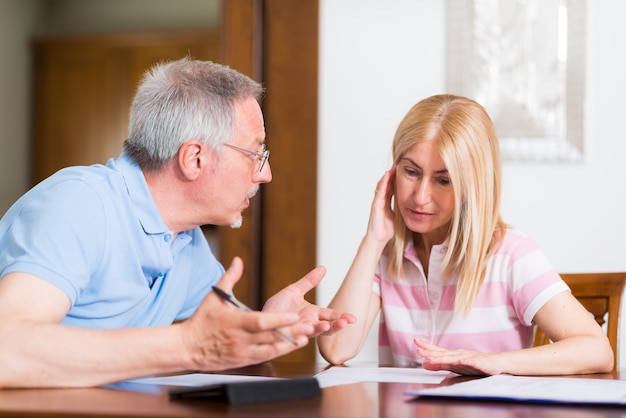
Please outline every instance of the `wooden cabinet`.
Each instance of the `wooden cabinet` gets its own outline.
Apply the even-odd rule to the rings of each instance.
[[[107,162],[108,158],[118,156],[127,133],[129,109],[137,85],[144,71],[159,61],[179,58],[189,55],[197,59],[219,60],[219,37],[217,32],[191,32],[185,33],[124,34],[81,37],[35,39],[33,47],[34,89],[32,133],[32,155],[31,178],[33,185],[63,167]]]

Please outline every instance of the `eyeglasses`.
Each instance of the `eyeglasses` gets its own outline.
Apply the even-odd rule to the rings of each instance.
[[[259,172],[261,172],[269,158],[270,151],[265,148],[265,144],[262,145],[262,152],[260,153],[236,146],[231,144],[226,143],[222,145],[224,145],[243,152],[255,157],[259,159],[260,165]]]

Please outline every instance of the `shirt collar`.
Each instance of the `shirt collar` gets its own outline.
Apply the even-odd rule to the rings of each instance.
[[[413,239],[408,239],[405,245],[404,253],[404,257],[410,260],[417,260],[417,255]],[[449,244],[449,236],[447,236],[445,240],[440,244],[434,245],[432,249],[434,251],[436,250],[443,253],[447,251]]]
[[[124,180],[127,191],[139,221],[147,234],[161,234],[170,232],[167,227],[149,190],[146,180],[140,167],[124,150],[117,159],[110,159],[107,166],[121,174]]]

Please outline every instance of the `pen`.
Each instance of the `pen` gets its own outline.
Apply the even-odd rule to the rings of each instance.
[[[252,312],[253,310],[238,300],[233,296],[227,293],[218,287],[216,286],[211,287],[219,297],[228,302],[234,305],[241,310],[247,312]],[[291,343],[297,346],[298,344],[294,339],[278,329],[274,329],[274,332],[282,338]]]

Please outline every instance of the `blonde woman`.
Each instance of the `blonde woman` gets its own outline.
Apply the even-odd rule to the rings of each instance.
[[[548,375],[610,372],[613,366],[614,356],[604,332],[571,293],[557,272],[530,238],[502,222],[499,209],[501,180],[498,141],[492,121],[482,106],[470,99],[451,95],[436,95],[423,100],[413,106],[398,127],[393,143],[393,166],[378,182],[366,233],[345,279],[329,307],[354,314],[358,321],[339,333],[318,337],[319,352],[330,363],[341,364],[354,357],[360,350],[379,312],[379,362],[384,365],[411,366],[419,365],[432,370],[448,370],[463,374],[491,375],[504,373],[519,375]],[[534,324],[541,328],[554,343],[532,348]]]

